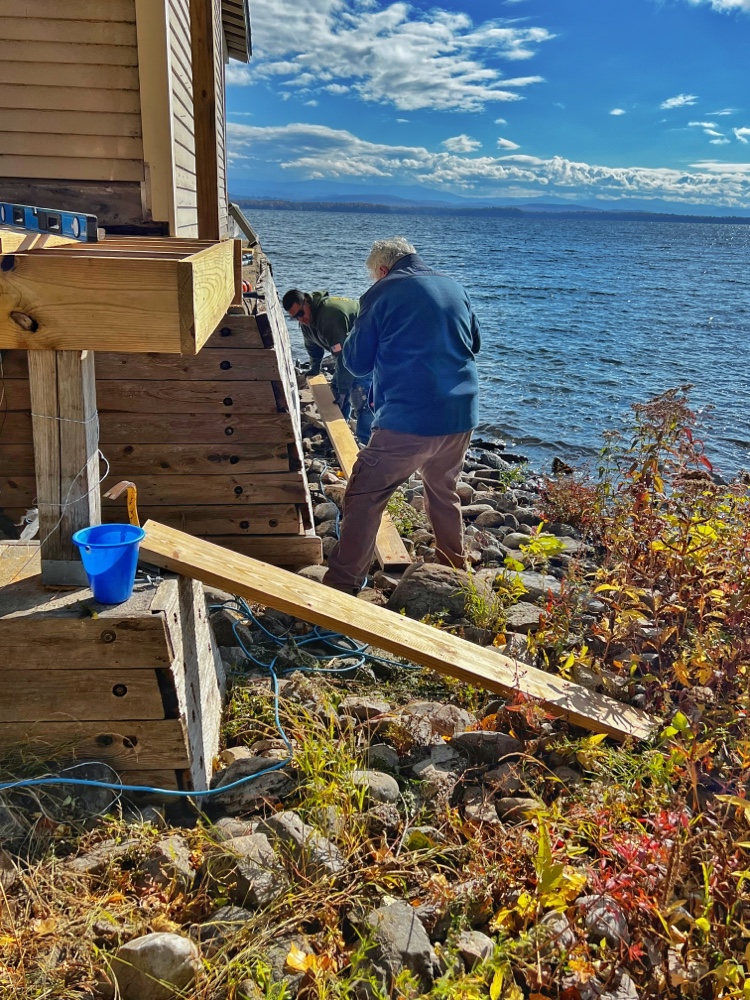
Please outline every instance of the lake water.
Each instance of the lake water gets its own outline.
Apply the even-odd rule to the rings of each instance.
[[[247,215],[271,261],[280,295],[291,286],[359,297],[370,282],[363,264],[373,240],[401,233],[411,240],[428,263],[460,280],[469,292],[482,325],[483,347],[480,357],[481,432],[502,437],[539,467],[548,467],[554,455],[578,463],[595,458],[604,430],[620,426],[629,405],[681,384],[692,383],[691,401],[701,414],[700,427],[710,460],[726,476],[750,465],[750,225],[541,218],[476,218],[460,216],[247,210]],[[297,323],[288,323],[296,355],[305,358]]]

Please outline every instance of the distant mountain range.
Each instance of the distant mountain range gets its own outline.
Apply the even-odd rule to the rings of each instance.
[[[596,214],[624,216],[644,215],[720,218],[724,220],[750,221],[750,210],[706,205],[691,205],[663,200],[629,199],[590,202],[543,198],[526,201],[515,199],[474,199],[412,186],[372,187],[324,181],[276,182],[239,182],[230,184],[230,199],[240,202],[262,203],[271,202],[275,208],[301,208],[328,210],[357,206],[384,207],[396,212],[435,210],[453,212],[511,209],[525,214],[586,215]]]

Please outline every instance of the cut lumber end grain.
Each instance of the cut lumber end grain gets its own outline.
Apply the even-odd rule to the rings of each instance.
[[[143,560],[262,604],[366,642],[444,674],[503,695],[519,693],[541,702],[550,713],[564,718],[577,726],[618,739],[648,740],[655,735],[660,721],[644,712],[537,669],[399,615],[246,556],[231,553],[218,546],[149,520],[145,526],[146,536],[140,548]]]

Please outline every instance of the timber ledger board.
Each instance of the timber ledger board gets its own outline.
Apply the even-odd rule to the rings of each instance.
[[[149,520],[145,525],[146,537],[141,547],[142,558],[158,566],[190,576],[208,584],[356,638],[463,681],[502,694],[521,693],[542,703],[548,711],[590,731],[607,734],[617,739],[648,739],[656,733],[657,720],[641,711],[547,673],[396,614],[259,561],[236,554]]]

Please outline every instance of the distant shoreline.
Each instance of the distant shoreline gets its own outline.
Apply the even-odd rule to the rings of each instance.
[[[527,209],[508,206],[457,207],[413,204],[409,205],[388,205],[369,202],[301,201],[274,199],[232,198],[241,207],[279,211],[305,211],[379,214],[403,214],[492,217],[561,219],[583,219],[601,221],[635,221],[750,225],[750,217],[692,215],[661,212],[579,209]]]

